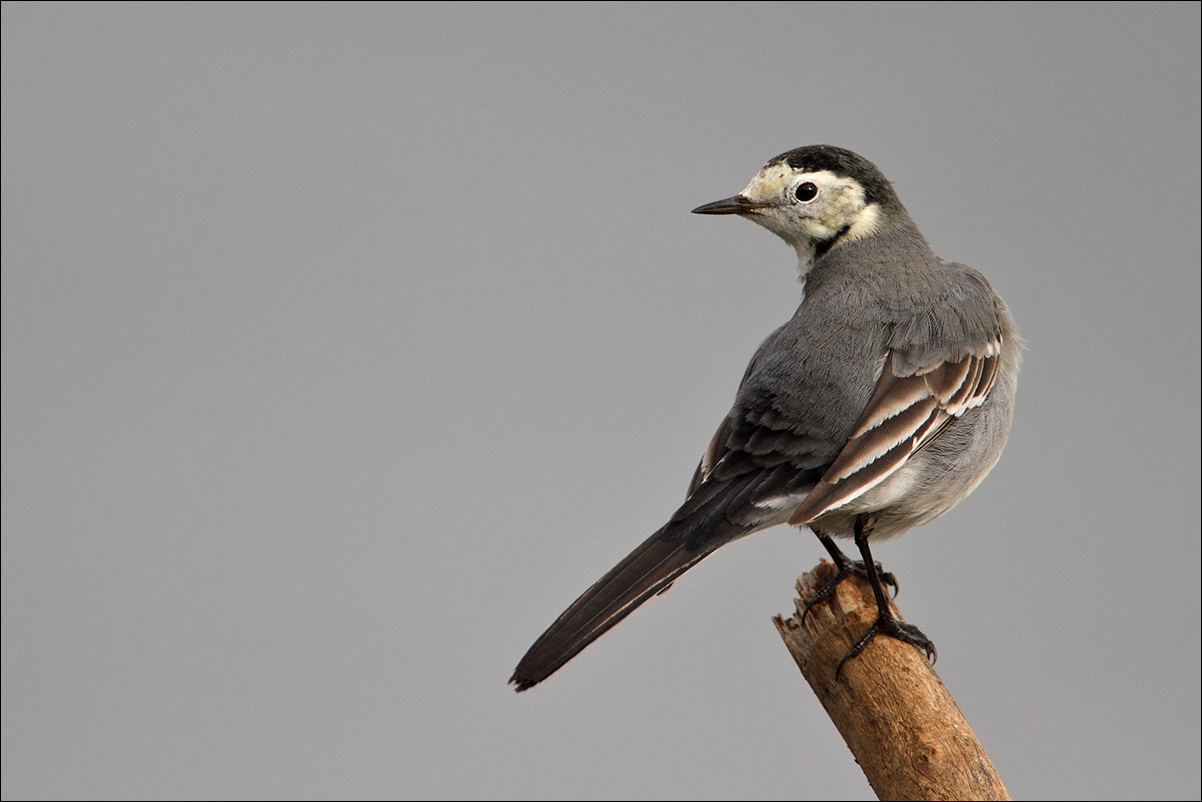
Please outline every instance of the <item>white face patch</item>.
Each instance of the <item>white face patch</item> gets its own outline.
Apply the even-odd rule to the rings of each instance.
[[[752,200],[762,202],[771,202],[783,197],[785,191],[792,188],[798,181],[799,176],[829,176],[831,180],[836,176],[828,171],[810,174],[799,174],[785,163],[781,162],[762,168],[751,180],[741,194]]]
[[[879,221],[880,206],[874,202],[863,207],[857,216],[855,221],[844,235],[844,239],[853,240],[868,236],[876,231]]]
[[[806,172],[795,170],[784,161],[763,167],[752,179],[741,194],[751,200],[766,205],[745,216],[779,235],[797,249],[805,271],[816,243],[828,240],[843,231],[843,238],[856,239],[870,235],[876,230],[879,220],[879,206],[865,203],[865,189],[854,179],[840,176],[829,170]],[[819,192],[810,202],[797,201],[795,194],[796,188],[803,183],[812,183]]]

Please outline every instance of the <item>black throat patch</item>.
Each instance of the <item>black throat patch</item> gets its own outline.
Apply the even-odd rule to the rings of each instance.
[[[850,229],[852,225],[848,224],[839,230],[829,238],[815,242],[814,259],[816,261],[824,256],[833,246],[839,242]]]

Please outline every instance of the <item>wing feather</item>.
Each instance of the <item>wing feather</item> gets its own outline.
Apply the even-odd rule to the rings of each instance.
[[[928,446],[958,417],[983,403],[996,378],[1001,340],[987,343],[975,352],[955,361],[946,360],[902,376],[896,375],[893,365],[906,360],[895,360],[892,352],[886,359],[872,397],[847,443],[789,520],[794,524],[806,523],[861,496],[896,472],[915,454]]]

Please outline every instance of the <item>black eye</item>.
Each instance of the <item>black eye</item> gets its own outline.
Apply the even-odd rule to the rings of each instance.
[[[811,201],[817,196],[819,191],[817,186],[810,182],[804,182],[795,187],[794,194],[798,201],[805,202]]]

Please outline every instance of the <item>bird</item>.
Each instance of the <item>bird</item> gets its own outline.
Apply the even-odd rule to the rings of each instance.
[[[1023,344],[1009,308],[979,271],[937,257],[880,168],[849,149],[817,144],[791,150],[768,161],[739,194],[694,208],[698,215],[739,215],[769,230],[796,250],[802,294],[796,313],[763,341],[748,365],[731,409],[718,427],[693,474],[684,502],[664,525],[586,591],[538,638],[519,662],[509,683],[522,692],[543,681],[648,599],[667,590],[682,574],[727,543],[780,523],[809,528],[834,560],[837,574],[808,604],[829,597],[842,579],[857,573],[870,580],[877,606],[877,619],[838,664],[836,673],[878,634],[910,643],[935,660],[935,645],[915,626],[895,618],[888,608],[886,585],[896,589],[896,580],[873,560],[869,542],[890,539],[951,509],[978,485],[998,461],[1010,431]],[[834,543],[833,538],[851,538],[863,559],[852,561]]]

